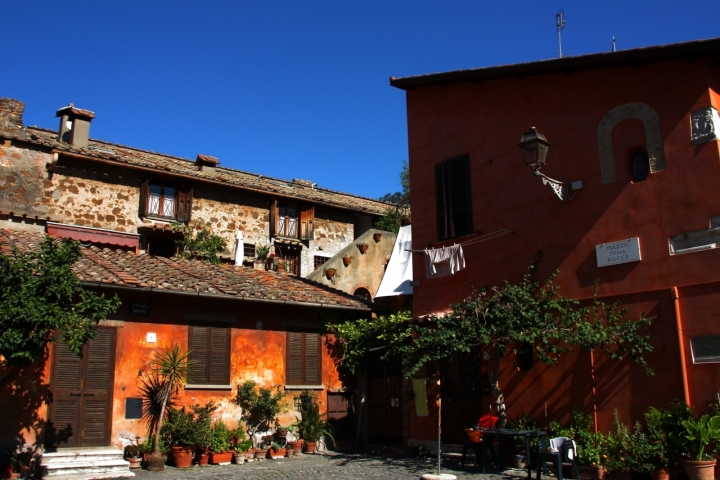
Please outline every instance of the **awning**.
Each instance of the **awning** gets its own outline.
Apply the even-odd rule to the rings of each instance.
[[[57,238],[71,238],[82,243],[86,243],[105,244],[134,249],[139,248],[140,234],[119,232],[115,231],[88,227],[83,227],[52,222],[48,222],[46,227],[48,235]]]

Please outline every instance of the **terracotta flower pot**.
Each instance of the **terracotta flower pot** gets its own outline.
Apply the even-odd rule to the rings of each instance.
[[[335,276],[336,270],[333,268],[329,268],[325,270],[325,272],[326,278],[329,280],[333,278]]]
[[[286,448],[285,455],[285,456],[289,458],[293,456],[294,455],[294,451],[293,448]]]
[[[281,448],[280,449],[276,451],[272,449],[268,449],[268,454],[269,458],[275,459],[279,459],[285,457],[286,448]]]
[[[231,452],[223,452],[219,453],[215,452],[210,452],[210,463],[214,465],[230,464],[232,459],[233,453]]]
[[[342,257],[342,261],[343,261],[345,267],[347,267],[351,264],[352,258],[353,257],[345,256],[347,257]]]
[[[688,476],[689,480],[714,480],[714,471],[716,463],[716,460],[706,461],[694,461],[686,460],[684,463],[686,473]]]
[[[380,233],[374,233],[373,236],[373,240],[377,243],[379,242],[382,236],[382,234]]]
[[[254,458],[258,459],[262,459],[266,458],[268,449],[255,449],[255,456]]]
[[[255,456],[255,450],[254,448],[250,448],[246,453],[245,451],[245,456],[247,460],[253,459]]]
[[[651,472],[653,480],[669,480],[669,470],[667,469],[658,469]]]
[[[130,463],[129,468],[132,469],[140,469],[142,465],[142,458],[138,457],[127,457],[124,459]]]
[[[153,454],[148,454],[146,458],[147,471],[163,471],[167,460],[167,456],[161,454],[157,455]]]
[[[301,441],[297,441],[299,442],[292,442],[288,443],[288,445],[292,450],[294,455],[300,455],[302,452],[303,446],[303,442]]]
[[[196,455],[196,458],[199,466],[207,466],[209,463],[209,453],[207,452],[198,452]]]
[[[187,468],[191,466],[193,457],[192,450],[187,447],[180,447],[176,446],[171,448],[171,452],[174,464],[176,468]]]
[[[315,452],[316,446],[316,442],[305,442],[304,445],[304,453],[308,454],[312,454]]]
[[[244,463],[246,459],[245,453],[243,452],[236,452],[238,453],[234,453],[233,457],[234,463],[239,465]]]
[[[368,248],[368,245],[366,244],[360,244],[359,243],[358,248],[361,253],[361,254],[365,254]]]

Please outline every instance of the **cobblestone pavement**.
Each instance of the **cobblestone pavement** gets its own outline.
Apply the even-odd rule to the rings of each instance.
[[[186,469],[179,469],[169,466],[162,472],[136,471],[136,478],[140,480],[193,480],[197,479],[210,480],[241,478],[264,480],[308,479],[361,479],[416,480],[424,473],[435,473],[435,463],[430,459],[402,458],[391,456],[360,453],[341,453],[330,452],[319,455],[308,455],[278,460],[266,460],[237,465],[200,467],[196,466]],[[524,480],[528,477],[526,471],[513,469],[484,474],[479,474],[479,469],[469,462],[466,471],[461,470],[459,459],[444,459],[442,473],[453,473],[459,480],[472,479],[497,480]]]

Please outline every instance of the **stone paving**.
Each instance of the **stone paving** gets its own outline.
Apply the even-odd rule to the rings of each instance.
[[[192,480],[199,479],[216,480],[234,478],[243,478],[263,480],[308,479],[377,479],[402,480],[419,479],[422,474],[435,472],[435,464],[433,459],[401,458],[391,455],[380,454],[327,452],[323,454],[307,455],[278,460],[266,460],[237,465],[200,467],[196,466],[186,469],[179,469],[169,466],[162,472],[135,471],[138,480]],[[479,469],[468,459],[467,471],[461,470],[459,459],[443,459],[443,473],[453,473],[459,480],[472,479],[495,480],[525,480],[527,476],[526,470],[488,470],[492,473],[481,474]]]

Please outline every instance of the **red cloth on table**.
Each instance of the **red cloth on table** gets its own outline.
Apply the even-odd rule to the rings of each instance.
[[[493,428],[499,419],[499,417],[488,415],[482,415],[478,421],[477,428]],[[482,431],[470,428],[466,428],[465,431],[472,442],[479,443],[482,441]]]

